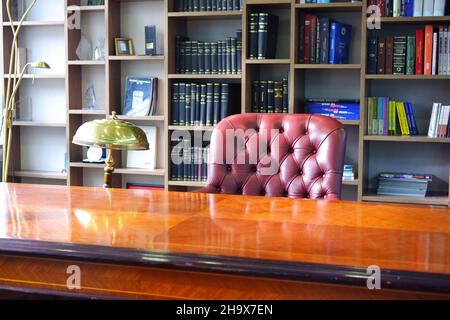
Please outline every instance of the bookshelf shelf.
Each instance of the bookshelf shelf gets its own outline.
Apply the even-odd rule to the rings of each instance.
[[[23,27],[29,27],[36,26],[34,27],[55,26],[64,26],[64,21],[24,21],[22,24]],[[11,23],[9,22],[2,22],[3,26],[11,26]],[[14,26],[18,26],[20,24],[17,21],[12,23]]]
[[[246,3],[248,5],[280,5],[284,6],[292,4],[290,0],[247,0]]]
[[[80,6],[74,5],[70,5],[72,6],[68,6],[67,9],[69,11],[103,11],[105,10],[105,6],[103,5],[84,5]]]
[[[13,121],[13,126],[35,127],[65,127],[66,125],[65,123],[57,122],[49,122],[31,121]]]
[[[403,75],[381,74],[366,74],[366,79],[371,80],[448,80],[450,79],[450,75]]]
[[[65,77],[65,75],[59,74],[25,74],[23,77],[23,79],[64,79]],[[6,79],[10,77],[8,74],[4,74],[4,78]],[[20,75],[15,75],[16,78],[19,78]],[[14,75],[10,76],[13,77],[14,77]]]
[[[76,162],[71,162],[70,165],[70,167],[81,168],[100,169],[103,169],[105,166],[105,164],[101,163],[94,163]]]
[[[359,181],[357,180],[359,179],[355,179],[353,180],[344,180],[342,181],[343,185],[348,186],[358,186]]]
[[[241,79],[243,75],[239,74],[168,74],[168,78],[171,79]]]
[[[323,69],[344,70],[353,70],[351,69],[357,70],[361,69],[361,64],[295,64],[295,69]]]
[[[337,3],[318,4],[314,4],[310,3],[306,4],[298,4],[300,3],[295,4],[295,8],[298,9],[306,10],[327,11],[361,11],[362,7],[362,3],[349,3],[341,2],[343,3],[335,2]]]
[[[143,116],[135,116],[117,115],[118,119],[128,121],[163,121],[165,120],[165,116],[163,115]]]
[[[164,176],[165,174],[165,170],[163,169],[157,169],[151,170],[147,169],[127,168],[116,168],[114,172],[118,174],[135,175],[154,176]]]
[[[124,56],[118,56],[112,55],[107,58],[111,61],[164,61],[165,58],[164,55],[156,55],[152,56],[148,55],[144,55]]]
[[[363,201],[381,202],[394,203],[410,204],[433,205],[445,206],[449,205],[449,199],[448,195],[443,194],[439,194],[427,196],[423,198],[417,197],[407,197],[391,196],[387,196],[372,194],[374,195],[364,195],[362,198]]]
[[[88,66],[93,65],[105,65],[105,61],[91,60],[72,60],[67,62],[69,63],[67,64],[72,65],[84,65]]]
[[[71,109],[70,111],[69,109],[69,114],[78,115],[105,115],[105,110],[93,110],[75,109]]]
[[[170,125],[169,124],[168,129],[173,131],[175,130],[179,130],[196,131],[213,131],[214,127],[210,126],[184,126]]]
[[[168,185],[173,186],[192,187],[196,187],[200,188],[205,186],[206,184],[206,182],[188,181],[176,181],[170,180],[169,182],[168,180]]]
[[[66,173],[58,172],[38,171],[31,171],[22,170],[18,171],[14,171],[14,176],[19,177],[29,178],[50,179],[61,180],[65,180],[67,179],[67,175]]]
[[[352,126],[359,126],[360,124],[360,120],[339,120],[342,124]]]
[[[432,138],[425,136],[375,136],[371,135],[367,136],[367,135],[363,137],[365,141],[375,141],[396,142],[406,142],[427,143],[450,143],[450,138]]]
[[[290,59],[247,59],[246,62],[248,64],[256,64],[254,65],[263,64],[275,64],[273,65],[280,64],[285,64],[289,65],[290,63]]]
[[[418,24],[439,23],[443,23],[450,22],[450,16],[429,16],[427,17],[381,17],[380,20],[381,24]]]
[[[168,15],[169,18],[207,18],[211,19],[218,18],[238,18],[242,17],[242,11],[236,10],[232,10],[234,11],[212,11],[190,12],[169,12]]]

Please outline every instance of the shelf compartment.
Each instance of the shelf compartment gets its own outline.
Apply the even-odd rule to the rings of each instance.
[[[382,74],[366,74],[366,79],[373,80],[448,80],[450,79],[450,75],[404,75]]]
[[[290,64],[290,59],[247,59],[246,62],[248,64]]]
[[[168,79],[241,79],[243,75],[239,74],[168,74]]]
[[[311,3],[305,4],[301,4],[297,3],[295,6],[296,9],[308,10],[327,11],[334,11],[332,12],[341,11],[361,11],[362,9],[362,3],[355,3],[338,2],[334,3],[319,3],[315,4]]]
[[[367,135],[363,137],[365,141],[370,141],[393,142],[406,142],[427,143],[450,143],[450,138],[432,138],[425,136],[387,136]]]
[[[59,122],[53,122],[33,121],[13,121],[13,126],[18,126],[37,127],[65,127],[66,125],[65,123]]]
[[[295,69],[321,69],[319,70],[328,69],[334,69],[338,70],[342,69],[343,70],[352,69],[357,70],[361,69],[361,64],[295,64]]]
[[[192,187],[196,187],[200,188],[205,186],[206,184],[206,182],[200,181],[177,181],[171,180],[167,182],[169,186],[177,186]]]
[[[174,125],[170,125],[169,124],[168,129],[173,131],[175,130],[179,130],[196,131],[213,131],[215,127],[211,126],[182,126]]]
[[[375,194],[371,195],[366,195],[362,197],[362,201],[381,202],[394,203],[411,204],[434,205],[445,206],[449,206],[449,199],[448,195],[442,194],[438,194],[427,196],[423,198],[419,197],[395,196],[390,196],[378,195]]]
[[[17,177],[32,178],[49,179],[62,180],[66,180],[67,178],[67,174],[65,173],[59,172],[39,171],[31,171],[22,170],[18,171],[14,171],[14,176]]]
[[[111,61],[164,61],[165,58],[164,55],[153,55],[155,56],[147,55],[143,55],[123,56],[119,56],[111,55],[107,58]]]
[[[238,10],[233,10],[231,11],[211,11],[189,12],[169,12],[168,15],[169,18],[213,18],[217,17],[222,18],[227,18],[242,17],[242,11]]]

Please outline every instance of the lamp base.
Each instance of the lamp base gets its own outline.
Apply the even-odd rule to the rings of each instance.
[[[104,169],[104,182],[103,187],[106,188],[112,188],[112,175],[114,171],[114,166],[115,164],[111,149],[107,149],[107,158],[105,163],[106,165]]]

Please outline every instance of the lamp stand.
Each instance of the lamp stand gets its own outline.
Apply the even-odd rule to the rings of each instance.
[[[103,187],[106,188],[112,188],[112,175],[114,171],[114,167],[115,163],[112,153],[112,150],[108,148],[107,151],[107,158],[105,164],[106,164],[104,170],[104,182]]]

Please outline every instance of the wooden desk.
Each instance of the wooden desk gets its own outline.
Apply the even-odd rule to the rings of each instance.
[[[227,299],[368,298],[446,298],[450,296],[450,212],[448,208],[405,205],[299,200],[276,198],[216,195],[169,192],[14,184],[0,184],[0,289],[39,294],[88,297]],[[381,290],[369,290],[366,286],[368,265],[378,265],[381,269]],[[66,285],[68,265],[78,265],[81,271],[81,289],[69,290]]]

